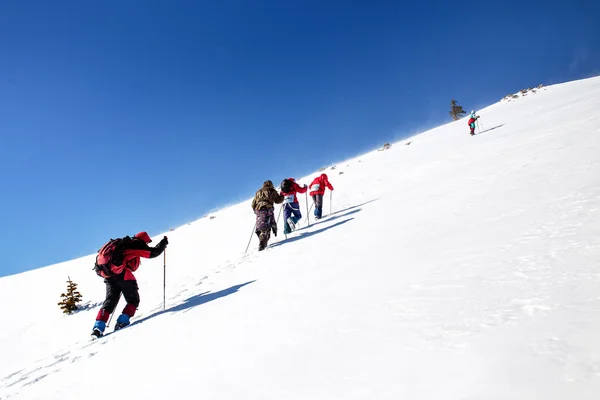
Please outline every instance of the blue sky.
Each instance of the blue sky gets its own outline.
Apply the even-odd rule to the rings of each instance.
[[[317,169],[447,121],[450,100],[454,98],[467,109],[482,107],[524,87],[561,82],[600,74],[600,3],[589,1],[505,1],[458,3],[443,1],[401,2],[372,0],[340,1],[223,0],[215,1],[47,1],[9,0],[0,2],[0,168],[3,173],[0,200],[2,276],[94,253],[107,239],[146,230],[153,235],[198,218],[216,207],[250,198],[266,178],[278,183],[286,176],[302,176]]]

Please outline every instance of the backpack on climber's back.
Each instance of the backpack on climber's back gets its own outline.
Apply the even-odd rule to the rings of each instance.
[[[293,184],[292,180],[288,179],[284,179],[281,184],[281,192],[283,193],[287,193],[291,192],[293,188]]]
[[[108,278],[115,276],[112,270],[111,266],[120,266],[123,262],[123,253],[126,244],[130,242],[133,238],[126,236],[123,238],[112,239],[103,246],[98,252],[94,266],[94,270],[99,277]]]

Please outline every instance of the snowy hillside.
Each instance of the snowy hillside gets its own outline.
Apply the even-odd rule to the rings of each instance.
[[[88,338],[105,291],[103,281],[92,272],[93,256],[0,279],[3,328],[0,333],[0,399],[286,399],[449,399],[464,400],[498,399],[599,399],[600,391],[600,77],[542,88],[534,94],[480,110],[483,133],[470,137],[465,118],[338,165],[327,172],[334,187],[332,214],[310,227],[303,225],[284,242],[282,232],[265,252],[258,252],[256,236],[247,254],[243,254],[255,220],[248,200],[168,233],[166,309],[163,313],[163,259],[145,260],[137,273],[142,303],[130,327],[94,342]],[[89,309],[64,317],[56,305],[69,276],[78,284]],[[277,183],[283,178],[275,171],[265,178]],[[302,211],[306,215],[305,196],[300,195]],[[328,193],[323,212],[329,214]],[[309,183],[316,173],[299,181]]]

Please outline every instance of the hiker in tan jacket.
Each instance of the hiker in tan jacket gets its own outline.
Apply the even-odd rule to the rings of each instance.
[[[264,250],[267,245],[270,238],[271,229],[276,237],[277,233],[277,226],[274,214],[274,204],[281,204],[284,198],[274,188],[272,181],[268,180],[263,183],[263,187],[257,191],[252,202],[252,208],[256,215],[256,223],[255,232],[259,239],[259,251]]]

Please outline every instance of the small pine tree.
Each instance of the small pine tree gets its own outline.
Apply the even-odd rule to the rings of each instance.
[[[77,305],[82,299],[82,295],[77,289],[77,284],[70,280],[70,277],[68,277],[67,293],[61,294],[62,301],[58,303],[58,304],[65,314],[70,314],[74,311],[78,309]]]
[[[463,107],[457,104],[456,100],[451,100],[451,109],[449,113],[455,122],[456,121],[460,119],[460,118],[466,114],[466,111],[464,111]]]

